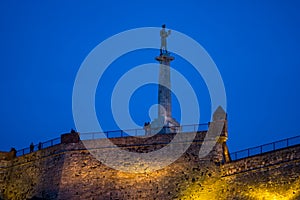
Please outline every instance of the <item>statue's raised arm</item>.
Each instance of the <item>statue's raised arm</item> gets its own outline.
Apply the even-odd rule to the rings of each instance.
[[[162,28],[160,32],[161,41],[160,54],[162,55],[164,53],[168,53],[167,48],[167,43],[166,38],[171,34],[171,30],[166,31],[165,29],[166,27],[165,23],[164,25],[163,23]]]

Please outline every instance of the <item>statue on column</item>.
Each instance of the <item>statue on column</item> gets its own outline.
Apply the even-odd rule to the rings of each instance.
[[[171,34],[171,30],[166,31],[165,29],[166,27],[165,23],[164,25],[163,23],[162,28],[160,32],[161,41],[160,54],[161,56],[164,53],[168,54],[166,53],[168,53],[167,48],[167,43],[166,38]]]

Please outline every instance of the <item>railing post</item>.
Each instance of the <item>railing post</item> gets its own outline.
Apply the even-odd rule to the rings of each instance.
[[[123,130],[121,130],[121,137],[123,137]]]
[[[262,144],[260,147],[260,154],[262,154]]]
[[[248,158],[250,155],[250,149],[247,150],[248,154]]]
[[[289,145],[289,139],[287,139],[287,148]]]

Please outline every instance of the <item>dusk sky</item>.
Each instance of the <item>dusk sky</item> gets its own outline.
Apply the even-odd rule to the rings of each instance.
[[[1,130],[0,151],[8,151],[12,147],[19,149],[26,147],[32,142],[36,143],[55,138],[75,127],[72,112],[72,91],[77,72],[87,55],[102,41],[120,32],[135,28],[146,27],[160,27],[163,23],[170,29],[179,31],[191,37],[204,47],[216,64],[224,82],[227,97],[228,129],[229,134],[228,145],[231,152],[294,136],[300,135],[299,112],[300,92],[300,1],[203,1],[173,1],[67,1],[63,0],[45,1],[8,1],[0,1],[0,57],[1,61],[0,86],[0,120]],[[106,130],[113,130],[118,128],[113,122],[109,101],[112,89],[117,80],[132,67],[149,62],[155,62],[154,57],[159,55],[159,50],[150,49],[130,53],[121,57],[112,64],[99,84],[96,96],[96,107],[98,118]],[[195,74],[192,67],[182,59],[175,55],[172,66],[186,76],[196,90],[201,106],[201,122],[205,123],[210,120],[209,112],[210,106],[209,97],[201,76]],[[148,108],[157,101],[157,86],[149,85],[142,88],[133,95],[130,110],[133,119],[140,125],[149,120]],[[179,115],[176,109],[177,102],[174,98],[174,114],[177,119]]]

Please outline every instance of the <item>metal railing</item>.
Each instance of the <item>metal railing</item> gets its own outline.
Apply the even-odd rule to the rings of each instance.
[[[253,156],[258,155],[280,149],[300,144],[300,136],[295,136],[297,137],[293,137],[274,142],[255,147],[250,148],[236,152],[230,153],[231,158],[233,161]],[[108,138],[114,138],[134,136],[146,136],[147,132],[143,129],[130,129],[126,130],[119,130],[102,132],[80,133],[80,139],[83,140],[100,139],[105,137]],[[207,131],[209,127],[209,123],[205,123],[201,124],[197,124],[177,126],[167,127],[163,128],[160,132],[169,133],[173,133],[169,130],[179,129],[183,133],[193,132],[200,131]],[[31,147],[21,149],[16,152],[16,156],[20,156],[31,153],[31,152],[47,148],[61,143],[61,138],[59,137],[54,139],[34,145],[30,148]],[[157,128],[152,128],[149,135],[157,133]]]
[[[20,156],[31,153],[31,152],[47,148],[61,143],[60,137],[53,139],[43,142],[37,143],[39,144],[33,145],[31,148],[30,146],[27,148],[25,148],[18,150],[17,149],[16,156]]]
[[[100,133],[101,132],[84,133],[80,133],[80,139],[82,140],[86,140],[106,138],[115,138],[133,136],[142,136],[146,135],[146,133],[145,129],[129,129],[127,130],[122,130],[108,131]],[[34,145],[30,148],[30,146],[26,148],[21,149],[16,151],[16,156],[20,156],[31,153],[32,152],[50,147],[61,143],[61,138],[59,137],[54,139],[39,143]],[[169,128],[171,129],[178,128],[183,132],[189,132],[204,131],[208,130],[209,123],[202,123],[204,124],[199,124],[185,125],[176,127],[176,126],[162,128],[167,134],[167,129]],[[153,128],[151,129],[150,129],[153,134],[156,133],[158,128]]]
[[[200,131],[207,131],[209,126],[209,123],[204,123],[202,124],[198,124],[186,125],[178,126],[164,127],[150,128],[147,130],[143,129],[145,128],[138,129],[118,130],[112,131],[98,132],[80,133],[80,139],[83,140],[89,140],[105,138],[116,138],[134,136],[142,136],[153,135],[159,133],[176,133],[176,129],[181,131],[179,132],[184,133]]]
[[[253,156],[262,154],[268,152],[274,151],[280,149],[281,149],[292,146],[299,145],[300,143],[300,136],[295,136],[297,137],[293,137],[285,139],[270,143],[255,147],[250,148],[243,150],[231,153],[230,154],[232,161],[237,160]]]

